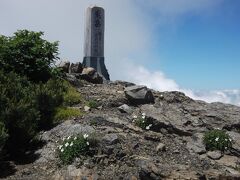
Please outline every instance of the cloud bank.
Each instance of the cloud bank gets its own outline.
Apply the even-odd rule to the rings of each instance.
[[[133,65],[132,64],[130,69],[125,68],[126,72],[125,71],[126,76],[125,78],[129,81],[138,84],[145,85],[150,88],[161,91],[180,91],[184,93],[188,96],[196,100],[201,100],[205,101],[209,103],[216,102],[220,102],[240,106],[240,90],[237,89],[233,90],[225,90],[203,91],[195,91],[190,89],[186,89],[182,88],[172,79],[167,78],[163,72],[159,71],[152,72],[141,66]]]

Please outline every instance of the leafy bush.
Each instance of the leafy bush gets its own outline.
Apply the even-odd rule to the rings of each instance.
[[[60,80],[53,79],[44,84],[42,83],[38,84],[34,84],[29,81],[25,77],[21,77],[13,73],[4,74],[4,73],[0,71],[0,121],[4,123],[8,133],[9,137],[7,142],[7,146],[9,150],[15,150],[25,148],[33,137],[34,137],[39,129],[51,127],[53,123],[55,112],[57,107],[61,105],[63,100],[63,93],[66,91]]]
[[[0,71],[0,120],[4,123],[8,133],[9,134],[8,145],[14,146],[13,150],[14,149],[26,146],[31,139],[36,134],[37,122],[39,119],[39,111],[35,108],[34,93],[34,87],[27,79],[23,77],[19,77],[19,76],[13,73],[5,74]]]
[[[11,37],[0,36],[0,69],[4,70],[5,72],[9,72],[13,71],[22,76],[26,76],[29,79],[35,82],[46,81],[52,76],[53,70],[51,66],[55,61],[58,57],[57,58],[58,52],[58,42],[51,43],[41,38],[43,36],[43,32],[36,32],[25,30],[19,30]]]
[[[90,152],[90,147],[93,147],[97,145],[96,140],[95,138],[91,136],[90,138],[88,134],[81,135],[83,134],[79,134],[79,135],[73,137],[69,136],[68,138],[64,138],[62,142],[58,147],[57,152],[60,159],[63,164],[68,164],[72,163],[75,158],[80,156],[81,155],[88,155]]]
[[[229,135],[224,130],[214,129],[216,130],[211,130],[205,133],[203,139],[204,144],[206,145],[206,149],[209,150],[219,150],[224,151],[232,147],[232,141]]]
[[[65,94],[64,95],[64,105],[69,106],[71,106],[77,104],[81,102],[81,97],[80,93],[76,90],[77,89],[73,87],[69,82],[65,81],[64,80],[64,85],[66,89],[67,89]]]
[[[81,114],[80,110],[75,108],[64,107],[60,107],[56,109],[54,118],[54,122],[59,122],[59,121],[68,119],[73,117],[80,116]]]
[[[133,122],[139,127],[143,129],[149,130],[152,126],[153,125],[149,122],[148,121],[145,116],[145,113],[142,113],[142,116],[140,117],[135,116]]]
[[[66,90],[61,80],[55,79],[50,79],[47,83],[43,84],[43,83],[38,84],[40,85],[36,85],[36,106],[40,113],[40,119],[38,123],[39,128],[47,128],[52,126],[56,109],[59,106],[63,103],[63,94],[64,94]]]

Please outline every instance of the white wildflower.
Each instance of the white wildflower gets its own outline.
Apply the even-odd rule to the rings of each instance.
[[[145,123],[144,119],[142,122],[143,123]]]
[[[78,137],[74,137],[74,140],[78,139],[76,138]]]
[[[59,148],[60,149],[64,146],[62,145],[60,145]]]
[[[136,120],[131,121],[134,123],[135,121]]]
[[[230,143],[231,141],[233,140],[229,138]]]
[[[152,124],[149,124],[149,127],[152,127]]]
[[[142,113],[142,116],[146,116],[146,113]]]
[[[215,139],[216,143],[219,139],[219,137],[218,137]]]
[[[72,136],[68,136],[67,140],[68,138],[68,141],[71,137]]]
[[[142,119],[145,119],[145,116],[142,116]]]
[[[65,145],[65,147],[68,147],[69,145],[68,141]]]
[[[71,141],[70,146],[73,146],[73,142],[72,143]]]
[[[84,139],[88,138],[89,135],[87,134],[85,134],[83,135]]]
[[[87,142],[86,143],[89,147],[89,142]]]
[[[65,149],[61,149],[61,152],[65,151],[63,150]]]
[[[137,119],[137,116],[135,115],[132,116],[134,117],[132,118]]]
[[[146,126],[146,130],[149,130],[151,128],[148,126]]]

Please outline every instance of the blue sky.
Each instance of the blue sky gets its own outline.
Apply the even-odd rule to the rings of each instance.
[[[240,1],[230,0],[223,2],[206,14],[202,13],[187,12],[186,14],[180,15],[181,17],[174,22],[176,23],[166,23],[157,25],[154,29],[155,39],[152,47],[155,58],[160,60],[154,62],[153,66],[147,65],[152,69],[160,69],[168,75],[168,77],[174,79],[181,86],[186,88],[210,90],[219,89],[229,89],[240,88],[240,20]],[[157,12],[152,10],[151,14],[152,18],[162,16]]]
[[[50,41],[60,41],[59,48],[60,58],[69,60],[73,62],[82,61],[83,55],[84,17],[85,9],[91,5],[96,5],[104,7],[106,20],[105,39],[105,61],[112,80],[124,80],[146,85],[151,88],[162,91],[181,91],[192,98],[212,102],[218,101],[231,104],[240,105],[240,25],[239,21],[240,17],[240,1],[236,0],[113,0],[20,0],[0,0],[0,34],[11,36],[17,29],[26,29],[45,32],[44,38]]]

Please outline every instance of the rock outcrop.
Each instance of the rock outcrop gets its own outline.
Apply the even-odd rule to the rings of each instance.
[[[202,101],[195,101],[179,92],[159,92],[129,83],[120,81],[103,84],[94,84],[86,82],[77,87],[85,101],[92,100],[96,100],[101,108],[94,108],[85,112],[83,116],[66,121],[50,130],[44,132],[40,135],[41,139],[45,141],[45,145],[34,153],[39,157],[33,162],[24,166],[15,165],[16,173],[4,178],[11,179],[115,179],[141,179],[143,180],[148,179],[154,180],[161,179],[240,179],[240,107],[218,103],[213,103],[209,104]],[[58,145],[58,141],[67,136],[79,133],[94,133],[99,140],[97,151],[91,156],[81,156],[68,166],[59,166],[59,162],[54,151]],[[215,151],[211,152],[206,149],[202,141],[205,132],[217,128],[226,130],[233,140],[233,146],[231,150],[224,152]],[[136,121],[143,116],[145,120],[153,125],[148,129],[143,129],[136,125]],[[85,104],[81,104],[76,108],[84,109]],[[145,95],[151,91],[151,95]]]

